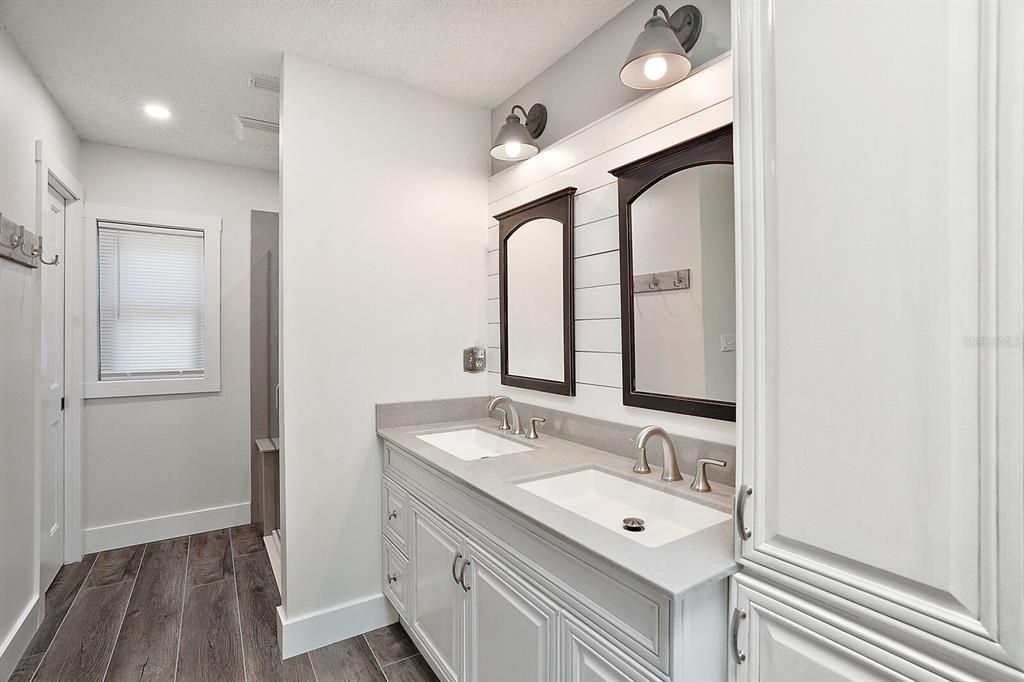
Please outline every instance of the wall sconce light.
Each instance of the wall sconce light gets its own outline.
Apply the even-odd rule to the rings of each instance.
[[[701,11],[693,5],[685,5],[670,15],[664,5],[658,5],[635,42],[620,73],[620,80],[629,87],[644,90],[661,88],[679,82],[688,75],[692,67],[691,62],[687,54],[694,46],[700,34],[702,23]],[[659,16],[659,11],[664,17]]]
[[[543,104],[538,103],[533,105],[528,113],[521,105],[514,105],[510,114],[500,129],[492,145],[490,154],[493,158],[504,161],[517,161],[527,159],[539,153],[539,148],[533,141],[541,135],[546,127],[547,111]],[[525,120],[525,125],[515,113],[517,108],[521,111]]]

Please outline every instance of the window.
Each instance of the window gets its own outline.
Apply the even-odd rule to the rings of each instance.
[[[95,300],[87,303],[87,310],[95,311],[95,319],[88,325],[86,398],[219,391],[219,219],[90,206],[86,226],[93,227],[88,251],[93,251]]]

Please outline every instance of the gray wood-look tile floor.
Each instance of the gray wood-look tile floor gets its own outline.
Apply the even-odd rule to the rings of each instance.
[[[80,562],[63,567],[47,592],[44,620],[10,679],[14,682],[61,680],[88,681],[229,681],[258,682],[275,680],[327,682],[436,682],[436,678],[399,623],[282,661],[277,639],[275,609],[281,600],[261,536],[249,525],[88,555]]]

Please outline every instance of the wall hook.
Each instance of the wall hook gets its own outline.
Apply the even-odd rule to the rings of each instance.
[[[38,238],[39,246],[32,246],[30,251],[25,250],[24,230],[24,226],[20,226],[21,232],[19,239],[21,252],[30,258],[35,258],[41,255],[42,249],[41,245],[42,241],[41,237]]]
[[[48,261],[43,257],[43,236],[38,236],[38,249],[33,249],[33,251],[37,251],[37,255],[41,263],[45,265],[56,265],[60,262],[60,258],[59,254],[55,254],[52,260]]]
[[[24,226],[12,223],[16,229],[12,234],[10,243],[4,243],[0,242],[1,245],[12,250],[21,247],[24,237]]]

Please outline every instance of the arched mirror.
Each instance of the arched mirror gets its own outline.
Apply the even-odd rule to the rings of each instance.
[[[732,133],[730,125],[611,171],[619,180],[620,259],[623,368],[623,402],[627,405],[735,421],[736,381],[736,329],[734,213]]]
[[[566,395],[575,395],[573,349],[573,276],[572,211],[575,188],[567,188],[496,216],[499,223],[499,267],[501,346],[501,382],[506,385]]]

